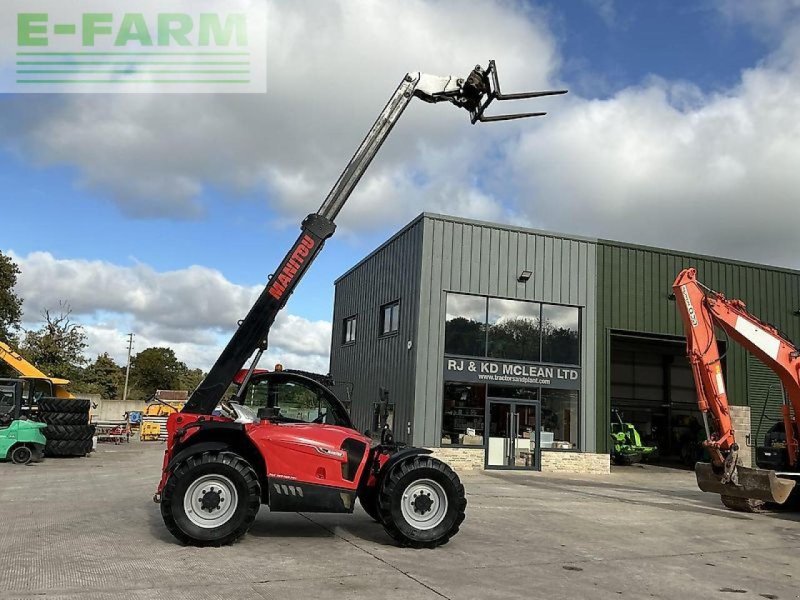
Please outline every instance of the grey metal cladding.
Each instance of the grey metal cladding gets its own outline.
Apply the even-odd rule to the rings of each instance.
[[[582,331],[581,348],[582,379],[580,448],[586,451],[594,451],[596,445],[595,430],[595,351],[596,321],[595,308],[596,286],[596,244],[593,240],[425,213],[423,217],[424,233],[422,241],[420,296],[415,389],[416,403],[413,440],[416,445],[439,446],[442,421],[444,315],[447,291],[581,306]],[[517,278],[523,269],[534,272],[527,284],[518,283]]]
[[[410,441],[409,429],[414,419],[414,395],[417,313],[419,309],[419,279],[422,248],[422,222],[419,217],[347,272],[336,281],[332,331],[330,372],[336,380],[353,382],[351,414],[355,426],[362,431],[372,426],[373,403],[379,401],[379,390],[382,386],[390,391],[390,402],[395,403],[394,422],[395,437],[399,441]],[[381,305],[400,299],[400,320],[398,333],[383,337],[379,335]],[[343,320],[353,315],[357,316],[355,344],[343,345]]]

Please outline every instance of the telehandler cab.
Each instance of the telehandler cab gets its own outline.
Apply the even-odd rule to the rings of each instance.
[[[566,93],[562,91],[501,94],[494,60],[485,70],[478,66],[464,79],[410,73],[405,76],[317,213],[311,214],[303,221],[300,235],[271,277],[265,288],[200,386],[196,389],[181,412],[170,415],[162,475],[154,500],[160,503],[163,519],[170,532],[180,541],[199,546],[230,544],[246,533],[263,503],[273,511],[353,513],[356,498],[400,545],[430,549],[445,543],[456,533],[465,516],[466,499],[463,486],[453,470],[426,450],[395,444],[390,431],[384,426],[379,444],[373,446],[371,438],[355,429],[345,408],[324,384],[297,372],[256,372],[256,365],[266,349],[268,333],[276,317],[334,229],[335,218],[410,101],[415,97],[430,103],[449,102],[470,112],[472,123],[515,119],[546,114],[528,113],[486,116],[484,112],[493,101],[514,100]],[[237,393],[230,399],[222,398],[231,383],[239,384]],[[248,370],[237,378],[237,374],[255,352]]]

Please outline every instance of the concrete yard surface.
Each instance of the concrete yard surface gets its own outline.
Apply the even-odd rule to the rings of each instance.
[[[672,598],[788,599],[800,597],[800,515],[788,511],[756,515],[731,512],[722,507],[717,498],[697,491],[692,472],[646,467],[618,468],[611,475],[589,476],[492,471],[463,474],[468,497],[467,518],[460,533],[443,548],[421,551],[398,548],[358,506],[354,515],[272,514],[264,506],[248,535],[232,547],[200,549],[178,545],[163,526],[158,506],[151,501],[159,475],[163,444],[104,446],[87,459],[50,459],[24,468],[0,463],[0,599],[187,599],[234,598],[238,600],[360,598],[375,600],[477,599]]]

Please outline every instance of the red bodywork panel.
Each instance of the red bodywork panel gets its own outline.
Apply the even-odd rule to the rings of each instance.
[[[371,439],[353,429],[332,425],[262,421],[258,423],[244,425],[245,434],[258,450],[267,466],[267,476],[319,486],[324,486],[356,492],[363,472],[372,454],[370,450]],[[161,479],[158,490],[160,494],[170,474],[167,468],[174,455],[177,446],[185,447],[187,442],[200,430],[192,424],[199,422],[234,423],[226,417],[175,413],[168,418],[167,426],[168,434]],[[341,446],[348,439],[363,443],[367,447],[358,464],[356,472],[349,472],[349,478],[344,478],[343,467],[348,461],[348,454]],[[381,465],[388,460],[388,456],[381,455],[378,460]]]

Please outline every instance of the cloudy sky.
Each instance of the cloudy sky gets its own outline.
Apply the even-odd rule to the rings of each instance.
[[[137,334],[136,348],[169,344],[192,367],[207,368],[295,237],[301,217],[315,210],[396,84],[407,70],[464,76],[475,64],[496,58],[506,90],[568,87],[571,94],[535,104],[551,113],[545,119],[474,127],[454,107],[417,104],[410,108],[340,217],[340,227],[277,323],[267,364],[278,360],[295,367],[327,372],[334,279],[422,210],[668,247],[800,268],[797,238],[800,208],[800,0],[473,0],[284,0],[268,2],[268,93],[247,95],[0,95],[0,250],[11,254],[23,270],[18,291],[25,299],[25,323],[34,327],[42,309],[66,299],[89,334],[91,356],[102,351],[123,359],[127,331]]]

